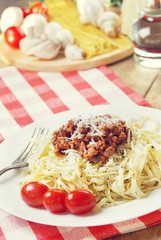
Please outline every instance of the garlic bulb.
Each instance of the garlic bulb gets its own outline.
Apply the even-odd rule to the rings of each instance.
[[[39,57],[40,59],[49,60],[55,58],[58,54],[61,46],[60,44],[56,44],[54,43],[50,40],[46,40],[39,43],[39,44],[33,47],[29,50],[27,54],[29,55],[33,55]]]
[[[4,32],[6,31],[6,29],[12,26],[19,27],[23,22],[23,14],[22,10],[18,7],[9,7],[7,8],[3,11],[3,12],[1,16],[0,27],[1,31]]]
[[[84,58],[83,54],[84,56],[84,50],[80,48],[75,44],[73,45],[67,45],[64,52],[65,56],[70,59],[79,60],[80,60]]]
[[[61,43],[63,50],[67,45],[75,43],[74,42],[73,36],[72,34],[69,30],[65,29],[60,29],[62,30],[57,31],[55,36],[55,40],[57,43]]]
[[[115,13],[111,11],[106,11],[108,12],[105,12],[101,15],[100,16],[98,19],[98,26],[110,37],[116,37],[119,31],[120,23],[120,17]]]
[[[41,38],[34,38],[26,37],[22,39],[21,39],[19,44],[21,51],[27,54],[33,47],[37,45],[43,41]]]
[[[62,27],[59,23],[55,22],[50,22],[46,24],[44,30],[44,34],[46,35],[47,39],[55,41],[55,36],[56,32],[62,29]]]
[[[78,0],[77,3],[77,7],[80,14],[80,21],[83,23],[90,23],[96,26],[97,26],[97,20],[100,15],[104,12],[105,8],[105,4],[103,0],[88,0],[84,1],[81,3],[82,0]]]
[[[53,59],[53,58],[57,56],[61,47],[61,44],[57,44],[55,43],[51,40],[47,40],[45,34],[43,34],[39,37],[33,37],[33,31],[34,27],[29,27],[28,30],[28,36],[24,38],[20,41],[20,48],[25,54],[29,55],[33,55],[45,60]]]
[[[24,20],[23,25],[22,23],[21,29],[25,34],[27,36],[31,33],[29,32],[32,27],[33,34],[33,37],[39,37],[44,34],[44,30],[45,26],[47,23],[47,21],[45,17],[44,17],[40,14],[33,13],[33,14],[28,15]]]

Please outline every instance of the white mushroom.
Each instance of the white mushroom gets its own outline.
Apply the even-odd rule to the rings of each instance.
[[[33,55],[36,56],[41,59],[48,60],[55,58],[58,54],[61,46],[60,44],[56,44],[54,43],[50,40],[47,40],[43,41],[37,45],[33,47],[29,50],[27,54],[29,55]]]
[[[39,37],[44,34],[44,30],[45,26],[47,23],[47,21],[45,17],[44,17],[40,14],[33,13],[33,14],[28,15],[24,20],[23,25],[22,23],[21,29],[25,34],[27,37],[30,33],[30,30],[32,27],[33,31],[33,37]]]
[[[89,0],[83,1],[81,4],[81,0],[78,0],[77,3],[77,7],[80,14],[80,21],[83,23],[90,23],[97,26],[97,20],[100,15],[104,12],[105,8],[105,4],[103,0]]]
[[[87,0],[77,0],[77,8],[80,15],[84,14],[84,8],[85,2],[89,1]]]
[[[116,37],[119,31],[120,23],[120,17],[115,13],[111,11],[106,11],[108,12],[105,12],[101,15],[100,16],[98,19],[98,26],[110,37]]]
[[[18,7],[9,7],[7,8],[2,12],[0,24],[1,31],[4,32],[6,31],[6,29],[12,26],[19,27],[23,22],[23,14],[22,10]]]
[[[65,29],[60,29],[62,30],[57,31],[55,36],[55,40],[57,43],[61,43],[63,49],[64,48],[67,46],[67,45],[75,43],[74,42],[73,36],[72,34],[69,30]]]
[[[55,22],[50,22],[46,24],[45,27],[44,32],[47,38],[47,39],[55,41],[55,38],[56,32],[62,29],[62,27],[59,23]]]
[[[65,56],[70,59],[79,60],[83,59],[84,58],[83,54],[84,56],[84,50],[80,48],[75,44],[73,45],[67,45],[64,51]]]

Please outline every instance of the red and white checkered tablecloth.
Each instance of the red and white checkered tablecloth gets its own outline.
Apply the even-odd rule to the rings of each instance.
[[[151,107],[146,101],[132,90],[121,80],[106,66],[101,66],[90,70],[61,73],[31,72],[18,69],[14,67],[7,67],[0,70],[0,143],[16,130],[33,122],[63,111],[80,107],[87,107],[92,105],[109,104],[137,104],[141,106]],[[91,227],[77,227],[79,228],[50,226],[36,223],[21,219],[1,209],[0,210],[0,240],[67,240],[101,240],[113,236],[146,228],[161,223],[161,209],[141,217],[118,223],[101,226]]]

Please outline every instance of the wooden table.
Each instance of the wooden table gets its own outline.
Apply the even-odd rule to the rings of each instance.
[[[141,96],[147,100],[151,105],[153,107],[159,109],[161,109],[161,70],[159,69],[153,69],[145,68],[135,63],[133,57],[130,57],[126,59],[111,65],[109,67],[112,71],[130,87]],[[131,233],[120,236],[108,238],[108,240],[136,240],[134,239],[141,240],[161,240],[161,225],[157,226]],[[28,0],[15,0],[13,4],[13,0],[1,0],[0,9],[0,14],[7,7],[12,5],[17,6],[24,7],[28,5]],[[5,67],[5,64],[0,62],[0,67]]]

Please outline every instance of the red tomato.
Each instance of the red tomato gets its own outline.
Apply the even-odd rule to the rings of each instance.
[[[34,207],[38,207],[43,206],[43,197],[45,193],[49,190],[48,187],[40,182],[36,182],[36,181],[34,182],[30,182],[23,186],[21,190],[21,196],[25,203],[29,205],[30,206]]]
[[[28,16],[30,13],[31,15],[31,11],[30,10],[25,8],[21,8],[22,12],[23,12],[23,16],[24,18]]]
[[[81,189],[73,191],[69,193],[68,193],[65,199],[65,204],[67,208],[71,213],[76,214],[81,214],[86,213],[92,210],[96,204],[96,200],[94,196],[91,192],[90,192],[86,190]]]
[[[44,194],[43,201],[44,207],[50,211],[50,212],[55,213],[60,213],[65,211],[66,209],[65,202],[65,198],[67,194],[65,191],[58,189],[52,189],[48,191]]]
[[[25,35],[21,32],[19,28],[17,27],[11,26],[13,27],[9,27],[4,33],[4,37],[6,42],[10,47],[15,48],[19,48],[19,43],[21,39],[25,37]]]
[[[40,2],[33,4],[30,8],[31,13],[37,13],[41,14],[45,17],[46,17],[47,20],[48,18],[48,10],[45,4],[44,4]]]

